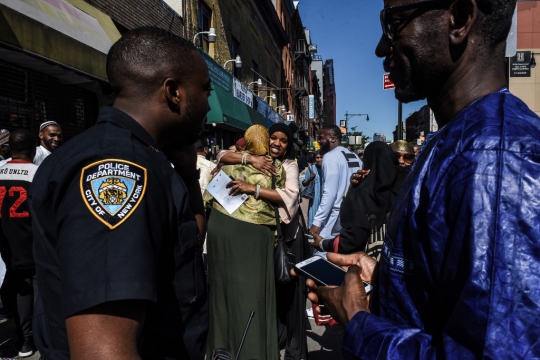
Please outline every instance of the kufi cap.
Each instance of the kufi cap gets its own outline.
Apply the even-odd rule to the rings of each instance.
[[[10,132],[6,129],[0,129],[0,146],[3,145],[8,144],[9,139],[10,135]]]
[[[391,144],[391,147],[393,151],[403,151],[407,153],[414,154],[414,150],[411,145],[404,140],[398,140]]]
[[[53,125],[60,127],[60,126],[57,122],[53,121],[49,121],[45,122],[40,125],[40,129],[39,130],[40,132],[48,126]]]

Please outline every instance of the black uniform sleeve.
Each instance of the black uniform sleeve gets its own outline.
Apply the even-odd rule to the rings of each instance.
[[[94,166],[90,171],[82,169],[69,185],[65,194],[58,205],[56,217],[57,243],[56,248],[61,277],[64,315],[67,317],[87,308],[110,301],[132,299],[156,301],[156,270],[164,232],[166,228],[163,223],[169,214],[159,213],[160,209],[150,209],[146,182],[138,182],[134,174],[115,176],[115,172],[99,173],[98,166]],[[150,186],[158,186],[151,173],[147,181]],[[116,165],[129,163],[120,160],[100,163]],[[111,190],[112,195],[103,195],[107,190]],[[130,176],[136,180],[130,182]],[[130,170],[136,169],[132,164]],[[111,197],[105,201],[106,196]]]

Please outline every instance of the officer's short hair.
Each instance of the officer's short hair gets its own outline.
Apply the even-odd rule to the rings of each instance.
[[[108,79],[113,91],[117,94],[127,91],[132,92],[137,95],[149,95],[161,86],[166,78],[174,78],[181,86],[189,77],[192,61],[196,47],[189,41],[165,30],[154,27],[148,26],[132,30],[124,34],[109,50],[106,68]]]
[[[28,130],[24,129],[16,129],[10,133],[9,144],[10,150],[12,155],[21,154],[30,157],[35,149],[35,144],[34,137]]]

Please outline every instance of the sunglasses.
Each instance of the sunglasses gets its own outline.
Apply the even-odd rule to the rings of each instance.
[[[398,160],[399,160],[402,156],[404,160],[408,162],[412,162],[414,160],[415,156],[416,155],[408,153],[402,154],[398,152],[394,152],[395,155]]]
[[[455,0],[426,0],[418,2],[392,7],[383,9],[380,13],[380,18],[382,30],[384,35],[389,43],[392,43],[394,40],[394,36],[398,31],[398,27],[404,23],[409,18],[405,19],[394,20],[393,18],[394,14],[403,12],[408,10],[415,9],[420,10],[439,7],[444,6],[454,1]]]

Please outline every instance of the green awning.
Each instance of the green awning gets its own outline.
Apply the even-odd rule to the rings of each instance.
[[[222,124],[234,128],[238,131],[244,131],[252,125],[251,119],[248,110],[249,107],[244,103],[233,96],[232,93],[226,91],[219,86],[215,86],[209,99],[209,104],[211,109],[207,115],[207,123],[211,123]]]
[[[0,43],[6,46],[19,49],[29,54],[50,60],[107,82],[105,67],[108,49],[120,36],[111,19],[106,15],[80,0],[75,0],[58,2],[58,7],[54,7],[42,0],[13,0],[7,5],[0,3]],[[84,11],[75,6],[80,6]]]

